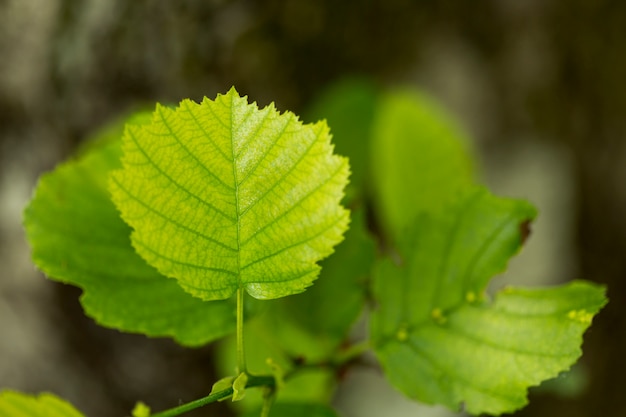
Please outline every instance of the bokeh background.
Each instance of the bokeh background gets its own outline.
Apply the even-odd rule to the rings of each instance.
[[[482,166],[483,178],[498,194],[531,199],[542,211],[526,250],[503,280],[526,284],[554,283],[580,277],[608,285],[609,302],[585,337],[583,360],[573,373],[532,392],[530,405],[515,416],[626,416],[626,375],[626,2],[615,0],[479,0],[470,2],[409,0],[231,0],[0,0],[0,385],[30,392],[51,391],[68,399],[89,416],[126,416],[136,400],[145,400],[157,410],[204,395],[215,378],[210,347],[186,350],[167,340],[154,340],[100,328],[82,314],[77,289],[45,280],[31,264],[20,216],[40,173],[53,168],[98,127],[137,108],[157,101],[175,103],[184,98],[212,98],[233,86],[261,105],[274,101],[279,109],[301,113],[330,85],[346,77],[361,77],[381,87],[419,88],[431,94],[458,118],[472,138]],[[386,386],[378,373],[361,369],[347,375],[335,401],[345,417],[454,415],[440,408],[415,406]],[[229,415],[222,404],[193,415]]]

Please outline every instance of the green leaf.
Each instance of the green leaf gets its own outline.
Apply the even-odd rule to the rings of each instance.
[[[351,227],[333,255],[322,262],[322,271],[316,285],[304,293],[279,300],[271,305],[268,313],[261,318],[271,321],[269,330],[282,344],[283,348],[293,355],[313,360],[321,360],[336,349],[348,337],[350,329],[363,310],[367,291],[367,284],[376,255],[375,243],[366,230],[364,210],[358,210],[353,213]]]
[[[326,119],[333,132],[333,141],[339,154],[347,156],[350,160],[351,172],[350,183],[347,188],[346,197],[348,204],[356,198],[360,198],[365,194],[368,177],[369,151],[372,132],[372,126],[378,102],[378,91],[374,85],[366,79],[358,78],[345,78],[323,90],[315,100],[306,114],[307,120],[315,120]]]
[[[526,234],[525,225],[536,213],[526,202],[496,198],[483,190],[474,190],[444,210],[419,217],[401,246],[402,265],[398,266],[386,259],[377,266],[373,291],[379,305],[372,318],[371,331],[376,353],[391,383],[408,396],[429,404],[442,404],[457,410],[462,402],[468,412],[498,414],[514,411],[526,404],[527,389],[568,369],[579,358],[583,332],[590,324],[592,318],[606,302],[603,289],[590,283],[576,282],[563,287],[537,290],[506,289],[491,303],[483,293],[489,278],[503,270],[509,257],[519,249]]]
[[[241,373],[234,379],[232,387],[233,387],[233,393],[232,400],[233,402],[242,400],[246,394],[246,385],[248,381],[248,376],[245,372]]]
[[[135,252],[130,243],[131,230],[120,218],[107,190],[109,172],[120,167],[121,147],[121,127],[109,129],[78,158],[61,165],[54,171],[41,177],[33,199],[25,210],[25,226],[35,264],[52,279],[78,286],[84,290],[81,302],[87,314],[95,319],[101,325],[125,331],[142,333],[151,336],[171,336],[181,344],[192,346],[201,345],[233,331],[235,327],[235,305],[230,301],[205,303],[182,290],[174,280],[167,279],[150,266]],[[140,115],[132,118],[131,123],[142,122],[146,117]]]
[[[347,159],[332,154],[329,131],[324,122],[304,126],[292,113],[279,114],[272,105],[261,110],[238,95],[234,88],[225,95],[218,95],[215,101],[205,99],[200,105],[185,99],[175,110],[158,105],[150,125],[129,126],[124,136],[123,168],[112,175],[111,188],[114,201],[126,222],[134,229],[131,238],[137,252],[164,275],[175,278],[186,291],[206,301],[229,298],[242,286],[255,298],[264,299],[276,298],[304,291],[318,275],[320,267],[315,263],[330,254],[347,227],[349,214],[340,204],[349,171]]]
[[[39,394],[38,396],[11,391],[2,391],[0,394],[0,416],[5,417],[84,417],[84,415],[78,411],[70,404],[52,394],[46,393]]]
[[[473,168],[465,136],[452,119],[430,99],[422,94],[403,91],[388,93],[382,97],[374,120],[371,156],[372,177],[375,196],[374,202],[382,225],[394,243],[411,224],[418,213],[427,210],[435,211],[444,207],[450,199],[473,183]]]
[[[338,417],[338,414],[331,408],[325,405],[320,404],[298,403],[280,403],[273,405],[268,416],[271,417]],[[259,417],[259,411],[257,410],[256,410],[243,414],[243,417]]]

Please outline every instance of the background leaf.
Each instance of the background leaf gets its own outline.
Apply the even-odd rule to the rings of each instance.
[[[272,105],[260,110],[232,89],[228,94],[197,104],[185,99],[176,110],[158,106],[150,125],[129,127],[124,136],[124,169],[113,173],[111,184],[114,201],[125,221],[133,227],[132,242],[139,254],[164,275],[176,278],[183,288],[195,296],[208,300],[229,298],[241,285],[255,298],[272,299],[304,291],[318,275],[319,267],[316,262],[329,255],[347,227],[349,213],[340,205],[349,170],[347,160],[333,155],[328,128],[324,122],[305,126],[291,113],[279,114]]]
[[[130,244],[130,229],[122,220],[110,199],[107,189],[108,174],[112,170],[120,167],[121,147],[121,126],[108,130],[84,151],[79,159],[60,165],[55,171],[42,175],[33,199],[25,210],[25,225],[28,239],[32,248],[32,257],[37,266],[52,279],[78,286],[84,290],[81,301],[86,313],[102,325],[130,332],[137,332],[152,336],[171,336],[183,345],[201,345],[233,331],[235,327],[235,306],[229,301],[205,303],[183,291],[174,280],[165,278],[142,260]],[[134,123],[145,121],[145,114],[132,118]]]
[[[376,257],[375,243],[367,231],[363,209],[353,212],[351,225],[343,241],[338,245],[335,253],[323,261],[320,277],[314,286],[304,293],[278,300],[270,305],[265,319],[271,321],[270,331],[281,341],[284,348],[294,356],[311,359],[321,359],[334,351],[343,342],[347,340],[351,328],[363,310],[372,266]],[[293,336],[294,331],[307,332],[310,338],[315,340],[315,349],[302,350],[302,347],[293,342],[299,338]]]
[[[296,403],[289,403],[287,404],[275,404],[271,409],[269,416],[274,417],[338,417],[335,411],[331,408],[325,405],[318,404]],[[255,410],[244,414],[245,417],[258,417],[259,413],[259,410]]]
[[[69,403],[49,393],[42,393],[37,396],[11,391],[0,391],[0,416],[5,417],[84,417],[84,415],[78,411]]]
[[[398,91],[384,94],[380,99],[373,125],[371,156],[372,179],[374,188],[374,202],[382,227],[394,242],[412,222],[417,214],[425,210],[439,210],[461,190],[473,183],[473,168],[466,138],[455,122],[428,97],[416,92]]]
[[[525,202],[497,198],[480,189],[468,193],[446,209],[419,217],[401,244],[402,265],[396,265],[388,259],[380,262],[375,272],[374,295],[379,305],[373,314],[371,330],[376,352],[391,383],[408,396],[430,404],[439,403],[457,410],[462,402],[468,412],[475,414],[482,413],[499,414],[512,411],[525,405],[527,389],[569,368],[579,358],[582,334],[590,324],[593,316],[606,302],[602,288],[589,283],[577,282],[560,288],[533,290],[509,289],[499,294],[492,304],[483,293],[490,277],[504,269],[508,260],[520,247],[525,236],[524,224],[534,217],[535,210]]]
[[[378,103],[379,93],[375,85],[369,80],[362,78],[347,78],[339,81],[326,88],[322,92],[315,100],[306,113],[307,120],[313,121],[325,119],[332,128],[333,140],[337,152],[348,157],[350,161],[351,172],[350,181],[346,191],[346,201],[349,206],[353,200],[362,198],[366,190],[366,186],[369,179],[368,167],[370,160],[369,154],[373,123]]]

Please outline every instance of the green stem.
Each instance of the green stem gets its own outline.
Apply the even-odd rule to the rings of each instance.
[[[237,350],[237,373],[239,374],[247,372],[244,345],[243,327],[244,315],[244,299],[245,291],[243,287],[239,287],[237,291],[237,309],[236,328]]]
[[[195,409],[217,401],[225,399],[233,395],[233,388],[231,387],[212,394],[179,406],[153,414],[151,414],[151,417],[174,417]],[[250,388],[259,386],[274,387],[276,382],[272,376],[250,376],[246,387]]]
[[[275,393],[272,388],[271,393],[265,395],[264,400],[263,398],[263,403],[260,417],[269,417],[269,414],[275,398]]]
[[[349,362],[363,355],[367,351],[371,349],[371,345],[369,340],[365,340],[358,343],[356,343],[350,346],[345,350],[339,352],[335,357],[333,361],[336,366],[340,366]]]

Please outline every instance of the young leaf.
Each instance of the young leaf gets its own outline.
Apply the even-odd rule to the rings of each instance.
[[[225,95],[218,95],[215,101],[205,99],[200,105],[186,99],[175,109],[157,106],[151,124],[129,127],[124,134],[123,168],[112,175],[111,188],[114,201],[126,222],[133,228],[132,241],[137,252],[164,275],[175,278],[186,291],[205,300],[226,299],[242,287],[255,298],[272,299],[304,291],[319,274],[318,261],[330,254],[348,226],[348,212],[340,205],[349,172],[347,159],[333,155],[328,128],[324,122],[305,126],[291,113],[278,114],[273,105],[259,110],[255,104],[249,104],[233,88]]]
[[[405,228],[410,226],[417,214],[426,210],[434,211],[444,207],[450,198],[473,183],[473,168],[465,136],[453,120],[449,117],[431,100],[423,94],[404,92],[391,92],[381,98],[373,125],[372,147],[370,152],[376,207],[382,226],[394,243],[403,233]]]
[[[0,416],[5,417],[84,417],[84,415],[78,411],[69,403],[49,393],[42,393],[37,396],[11,391],[2,391],[0,394]]]
[[[182,290],[174,280],[167,279],[145,263],[131,246],[129,237],[131,230],[122,220],[110,199],[107,186],[109,172],[120,167],[121,147],[121,128],[110,130],[76,160],[60,165],[55,171],[43,175],[36,189],[34,197],[26,209],[24,216],[27,236],[32,248],[32,257],[37,266],[52,279],[78,286],[84,290],[81,302],[87,314],[104,326],[126,331],[143,333],[149,336],[171,336],[181,344],[192,346],[204,344],[235,330],[235,305],[229,301],[205,303]],[[143,121],[142,116],[135,116],[132,122]]]
[[[376,352],[390,381],[408,396],[430,404],[439,403],[456,410],[462,402],[471,414],[485,413],[498,414],[514,411],[526,404],[527,388],[557,375],[571,366],[579,358],[583,332],[590,324],[593,316],[606,302],[601,287],[579,281],[560,288],[536,290],[509,289],[499,294],[493,303],[486,301],[483,291],[489,279],[504,269],[507,261],[520,247],[524,238],[523,225],[535,216],[535,210],[525,202],[495,198],[483,190],[474,190],[445,210],[420,217],[413,226],[411,238],[404,240],[401,246],[402,266],[396,266],[388,260],[379,263],[375,275],[374,294],[380,306],[373,314],[371,330]]]

